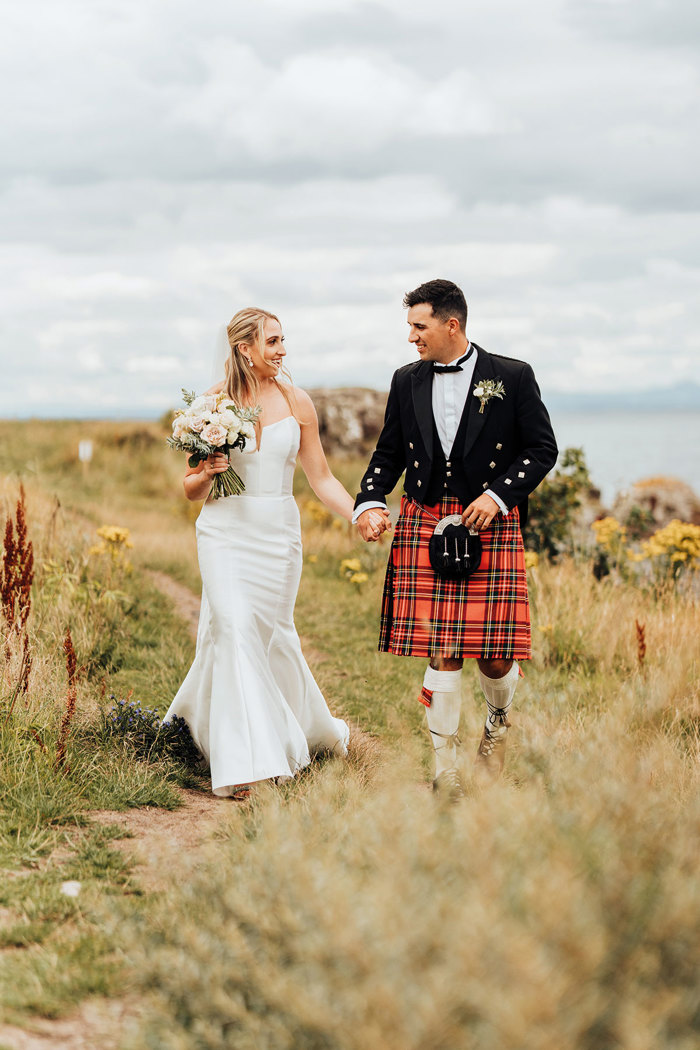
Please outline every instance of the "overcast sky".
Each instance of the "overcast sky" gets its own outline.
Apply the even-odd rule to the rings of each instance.
[[[401,301],[404,291],[433,276],[450,277],[463,287],[470,307],[468,334],[488,350],[530,360],[546,392],[649,388],[700,378],[700,253],[699,104],[700,6],[696,0],[461,0],[249,0],[29,0],[6,13],[0,47],[3,112],[0,142],[1,330],[3,373],[0,415],[156,415],[179,400],[179,389],[208,386],[216,327],[243,306],[261,305],[281,315],[293,377],[302,386],[359,384],[387,388],[393,369],[412,358]]]

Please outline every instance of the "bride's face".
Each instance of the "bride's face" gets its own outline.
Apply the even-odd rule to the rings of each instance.
[[[260,379],[275,378],[278,374],[286,353],[284,346],[284,338],[281,327],[278,321],[267,317],[264,323],[264,344],[261,348],[258,343],[251,347],[250,353],[256,374]]]

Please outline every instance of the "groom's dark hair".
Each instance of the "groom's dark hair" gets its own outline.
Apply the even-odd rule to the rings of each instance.
[[[403,300],[403,307],[409,308],[425,302],[432,306],[433,314],[437,319],[443,322],[452,317],[458,319],[462,331],[466,330],[467,312],[467,304],[462,290],[453,282],[443,279],[435,279],[422,284],[414,290],[406,293]]]

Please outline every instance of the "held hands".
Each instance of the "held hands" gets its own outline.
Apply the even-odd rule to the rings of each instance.
[[[222,473],[229,467],[229,457],[223,453],[214,453],[201,462],[203,462],[203,471],[210,480],[217,474]]]
[[[375,507],[364,511],[359,517],[357,521],[357,526],[363,540],[370,542],[378,541],[383,532],[391,528],[390,517],[388,509]]]
[[[484,493],[471,502],[462,513],[462,522],[465,526],[469,527],[478,532],[482,531],[488,527],[493,519],[500,509],[498,505],[491,497]]]

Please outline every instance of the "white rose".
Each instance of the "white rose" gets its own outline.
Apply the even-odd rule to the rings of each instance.
[[[206,425],[206,421],[202,414],[193,412],[188,414],[184,417],[185,419],[187,428],[196,433],[201,433]]]
[[[185,417],[181,414],[176,417],[173,422],[172,433],[174,438],[179,439],[187,429],[187,423]]]
[[[253,423],[248,421],[240,423],[240,432],[244,437],[248,439],[252,439],[256,436],[255,427]]]
[[[227,443],[231,445],[235,444],[239,438],[240,432],[236,425],[228,430],[227,435]]]
[[[226,408],[218,411],[218,422],[230,429],[237,426],[239,422],[238,416],[232,411]]]
[[[217,423],[208,423],[201,432],[202,439],[213,446],[218,447],[225,444],[227,439],[227,431],[223,426]]]
[[[485,392],[483,386],[480,385],[475,388],[474,392],[474,396],[482,397],[483,396]]]
[[[207,413],[215,411],[217,407],[217,400],[215,395],[201,395],[193,401],[189,410],[198,413]]]

